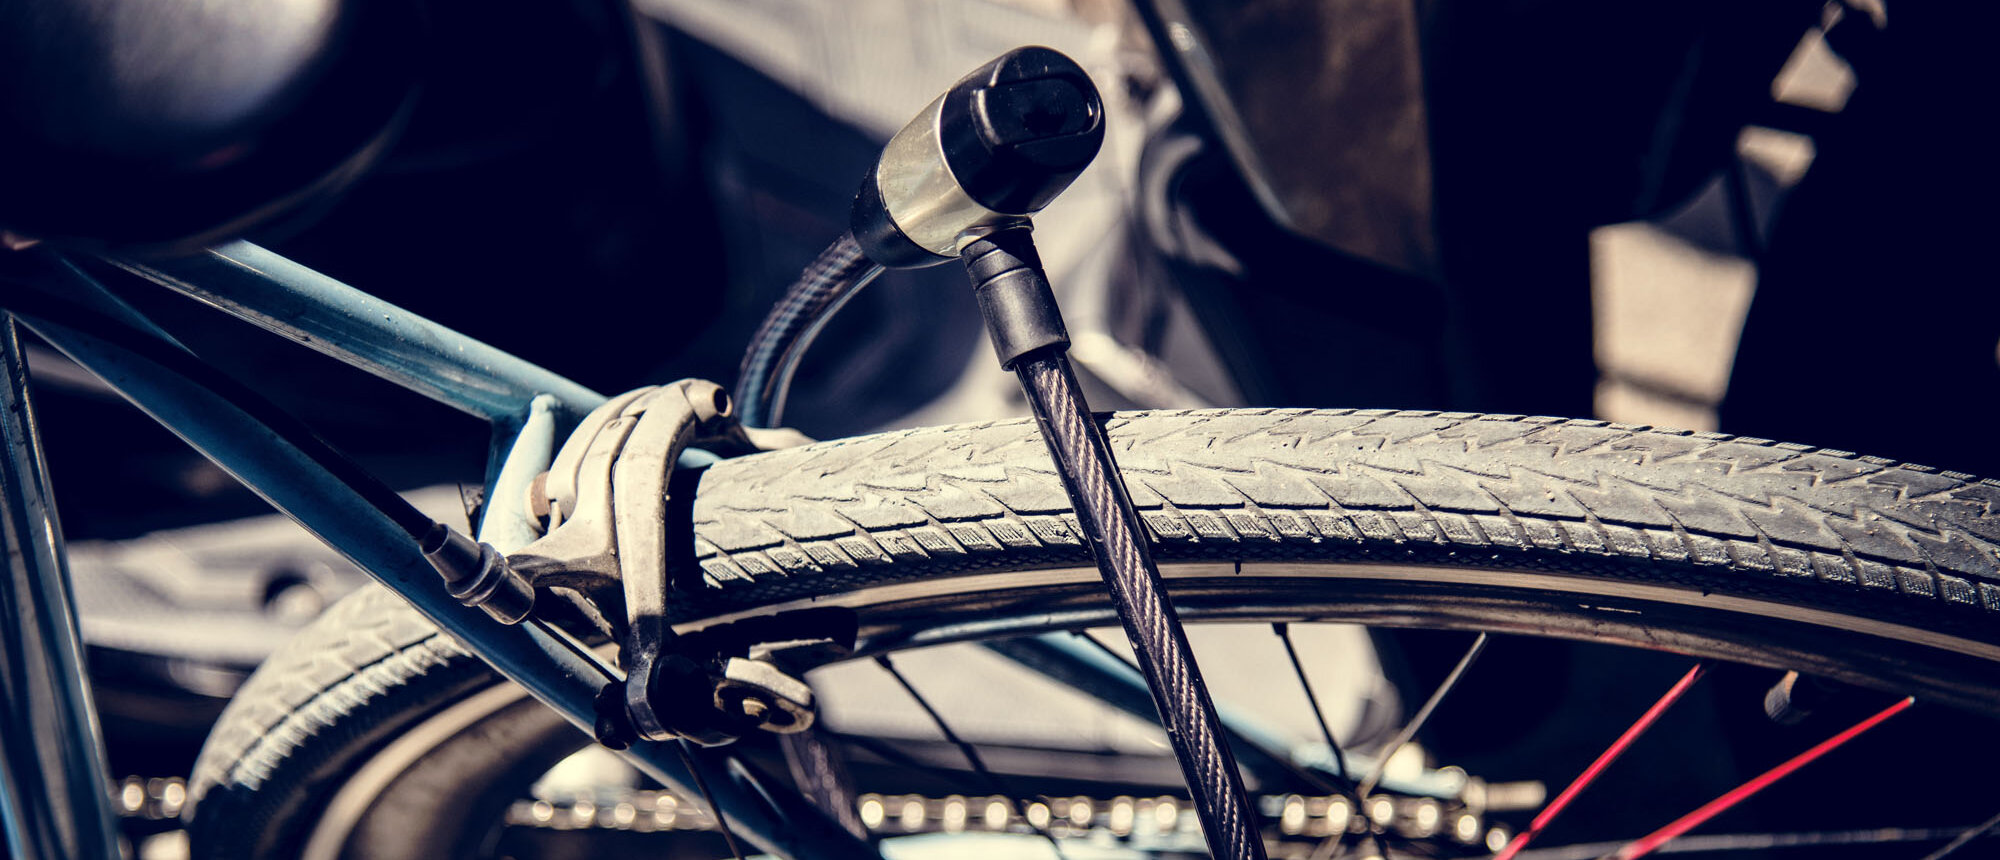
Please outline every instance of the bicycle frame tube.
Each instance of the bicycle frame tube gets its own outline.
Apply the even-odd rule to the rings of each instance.
[[[492,545],[503,553],[514,553],[538,537],[538,528],[527,508],[529,489],[536,475],[549,469],[560,440],[557,434],[557,402],[551,395],[540,395],[531,400],[526,415],[518,424],[494,422],[493,445],[489,458],[487,494],[477,540]]]
[[[143,263],[108,257],[107,262],[390,382],[487,421],[495,427],[486,483],[489,498],[498,491],[499,467],[520,431],[542,432],[544,427],[531,404],[541,402],[550,432],[563,433],[606,399],[603,395],[534,364],[350,286],[257,245],[239,241],[188,257]],[[115,299],[123,317],[152,325]],[[90,284],[88,276],[70,266],[69,278]],[[101,286],[84,291],[96,296]]]
[[[0,726],[0,828],[4,828],[4,850],[9,856],[27,858],[117,858],[119,853],[108,792],[108,773],[87,682],[60,528],[32,415],[25,367],[13,318],[0,313],[0,436],[6,447],[0,458],[0,526],[9,560],[5,581],[0,583],[0,708],[4,708],[4,726]]]
[[[604,396],[550,371],[377,298],[254,244],[238,241],[185,258],[142,263],[113,259],[113,264],[259,326],[445,404],[490,421],[520,422],[535,396],[552,396],[572,423],[604,401]]]
[[[324,469],[224,399],[109,342],[67,327],[31,320],[23,320],[52,345],[105,380],[126,397],[282,511],[393,590],[509,678],[588,733],[594,723],[593,699],[604,682],[602,670],[566,643],[532,625],[498,626],[483,611],[463,606],[446,593],[433,568],[403,531]],[[792,857],[878,857],[875,851],[809,806],[759,785],[750,771],[710,753],[697,758],[720,807],[735,828],[762,849]],[[683,793],[694,794],[692,775],[673,746],[640,743],[625,753],[642,771]],[[107,293],[99,293],[95,302],[118,302]],[[534,398],[521,401],[524,413]]]

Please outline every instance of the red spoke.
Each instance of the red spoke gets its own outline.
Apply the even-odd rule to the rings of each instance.
[[[1674,685],[1627,729],[1537,815],[1527,830],[1521,831],[1493,860],[1510,860],[1550,823],[1586,788],[1591,784],[1667,711],[1705,672],[1703,664],[1697,663]]]
[[[1876,714],[1777,766],[1664,827],[1624,847],[1614,855],[1614,860],[1635,860],[1648,854],[1667,842],[1723,812],[1795,771],[1911,706],[1914,698],[1905,698]]]

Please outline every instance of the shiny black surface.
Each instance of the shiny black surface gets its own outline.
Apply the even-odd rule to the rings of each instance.
[[[18,0],[0,9],[0,159],[14,168],[0,174],[0,225],[20,236],[88,245],[161,250],[189,249],[262,222],[347,182],[381,152],[414,93],[420,21],[415,4],[372,0],[306,0],[286,3],[86,0]]]

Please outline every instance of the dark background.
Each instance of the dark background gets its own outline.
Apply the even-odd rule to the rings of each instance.
[[[1170,290],[1197,312],[1247,403],[1591,415],[1595,400],[1588,234],[1601,224],[1664,217],[1733,162],[1736,130],[1756,123],[1810,134],[1817,156],[1754,251],[1758,284],[1718,421],[1722,431],[1831,446],[1979,474],[2000,474],[1988,418],[2000,389],[2000,299],[1985,268],[1996,172],[1986,118],[1994,76],[1986,48],[1997,12],[1974,4],[1898,4],[1887,28],[1844,21],[1827,38],[1854,69],[1858,87],[1838,114],[1808,115],[1772,107],[1769,79],[1822,12],[1820,3],[1648,5],[1434,0],[1413,4],[1429,150],[1430,262],[1414,273],[1275,226],[1197,108],[1156,133],[1208,141],[1134,217],[1187,224],[1244,265],[1227,268],[1198,247],[1121,235],[1122,276]],[[626,33],[593,7],[445,0],[431,4],[421,102],[390,156],[352,188],[250,234],[283,254],[606,392],[688,375],[730,381],[743,342],[788,279],[844,226],[847,199],[881,143],[728,55],[663,27],[668,101],[647,87]],[[240,375],[400,488],[481,480],[483,429],[471,420],[105,269],[95,271],[205,356]],[[1563,781],[1596,751],[1578,744],[1613,714],[1635,713],[1685,668],[1671,655],[1616,655],[1554,643],[1501,640],[1459,698],[1492,706],[1442,710],[1424,740],[1436,757],[1483,776]],[[38,366],[38,404],[65,526],[72,540],[112,539],[265,512],[257,499],[89,381]],[[823,438],[859,432],[901,416],[950,385],[980,340],[956,270],[949,267],[882,278],[833,323],[799,380],[791,418]],[[1991,772],[1990,724],[1920,710],[1902,718],[1914,736],[1945,738],[1929,756],[1866,740],[1825,768],[1856,787],[1851,808],[1793,796],[1796,784],[1714,830],[1968,823],[1991,814],[1990,791],[1965,791],[1971,774]],[[1771,673],[1720,671],[1620,773],[1626,789],[1690,807],[1882,703],[1862,694],[1795,729],[1772,726],[1756,710]],[[211,700],[195,701],[176,731],[155,733],[114,699],[106,705],[119,773],[186,766]],[[1418,700],[1464,646],[1446,634],[1384,636],[1391,675]],[[1612,787],[1574,811],[1563,839],[1626,833],[1658,822]],[[149,684],[139,655],[99,655],[102,676]],[[1289,91],[1239,80],[1246,108]],[[1543,773],[1501,772],[1528,760]]]

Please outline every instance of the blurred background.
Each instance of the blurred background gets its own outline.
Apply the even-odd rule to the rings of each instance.
[[[422,93],[383,160],[357,181],[256,229],[253,241],[606,392],[692,375],[728,382],[751,331],[796,272],[845,227],[851,194],[889,135],[967,69],[1023,43],[1055,46],[1088,67],[1108,101],[1109,137],[1097,164],[1037,223],[1096,408],[1234,405],[1368,407],[1580,416],[1799,441],[1982,474],[2000,473],[1987,418],[2000,387],[2000,292],[1984,270],[1997,172],[1982,120],[1996,77],[1985,48],[1996,11],[1980,6],[1813,0],[1612,4],[1572,0],[631,0],[431,0],[419,38]],[[286,523],[261,517],[262,503],[52,351],[30,354],[115,770],[140,788],[132,826],[163,828],[207,724],[260,656],[364,578]],[[787,419],[815,438],[1026,413],[986,347],[960,272],[951,266],[885,275],[830,325],[799,375]],[[157,291],[125,284],[122,291],[204,355],[234,370],[436,513],[462,518],[483,470],[483,430],[469,419]],[[1572,770],[1571,726],[1541,719],[1541,704],[1594,702],[1586,711],[1639,707],[1679,671],[1673,660],[1609,656],[1557,644],[1500,641],[1489,664],[1555,668],[1469,694],[1520,706],[1512,716],[1444,712],[1423,740],[1434,761],[1497,779],[1549,779]],[[1394,710],[1441,677],[1463,643],[1408,633],[1347,645],[1319,671],[1348,689],[1347,730],[1364,731],[1367,701]],[[1545,751],[1550,773],[1480,773],[1481,758],[1516,760],[1523,749]],[[1697,801],[1736,768],[1722,749],[1710,774],[1673,789]],[[909,714],[855,697],[850,720],[906,725]],[[1703,696],[1753,700],[1768,677],[1714,683]],[[970,681],[938,698],[976,696]]]

